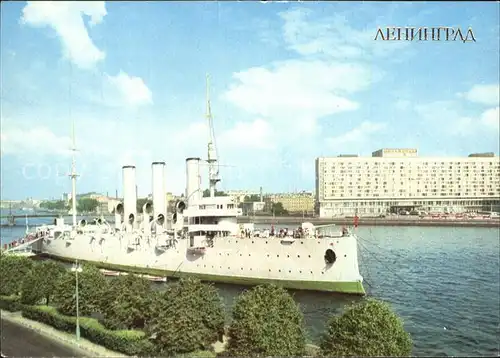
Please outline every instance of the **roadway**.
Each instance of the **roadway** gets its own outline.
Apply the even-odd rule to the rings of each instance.
[[[77,350],[61,344],[56,341],[39,334],[31,329],[22,326],[8,321],[2,318],[0,323],[1,345],[0,343],[2,357],[84,357],[81,350]]]

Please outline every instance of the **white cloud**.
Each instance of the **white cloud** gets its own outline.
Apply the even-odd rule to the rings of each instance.
[[[140,77],[131,76],[122,71],[121,71],[115,76],[105,75],[110,86],[107,91],[106,99],[106,103],[110,105],[119,105],[139,106],[153,103],[152,95],[151,91]]]
[[[339,136],[330,138],[326,141],[332,148],[336,148],[341,149],[348,145],[352,147],[355,145],[357,145],[369,140],[371,135],[376,133],[382,130],[386,127],[386,123],[377,123],[368,121],[364,121],[357,127]]]
[[[275,63],[267,67],[255,67],[233,74],[234,82],[225,94],[224,98],[246,112],[287,127],[288,131],[297,128],[302,135],[304,131],[313,134],[317,118],[342,112],[356,110],[359,105],[345,96],[367,88],[373,82],[378,80],[382,74],[373,71],[361,65],[319,61],[290,60]]]
[[[375,26],[362,29],[356,29],[350,26],[344,14],[336,14],[332,16],[318,16],[312,10],[300,8],[297,8],[280,13],[280,17],[284,20],[283,33],[284,39],[290,49],[295,51],[302,55],[326,55],[330,58],[345,59],[357,58],[358,59],[369,58],[372,56],[388,56],[394,52],[408,46],[408,43],[403,41],[374,41],[377,28]]]
[[[465,111],[460,107],[459,103],[452,101],[438,101],[416,106],[416,112],[434,128],[450,133],[454,135],[465,136],[481,133],[489,133],[493,130],[493,134],[498,137],[500,116],[499,111],[499,107],[491,108],[475,115],[464,115]]]
[[[1,142],[1,149],[2,155],[15,154],[22,156],[40,156],[47,155],[70,156],[71,140],[69,136],[60,136],[56,134],[51,130],[45,126],[35,125],[30,126],[17,123],[9,119],[2,117],[0,134]]]
[[[480,119],[482,124],[488,128],[497,132],[497,135],[500,135],[500,133],[498,133],[500,129],[500,107],[497,106],[496,108],[489,109],[482,113],[481,117]]]
[[[401,99],[400,99],[396,101],[395,105],[394,105],[396,109],[404,111],[409,109],[411,106],[411,102],[407,100]]]
[[[268,149],[273,148],[275,144],[275,139],[273,139],[273,131],[269,123],[262,119],[258,119],[252,122],[239,122],[235,123],[234,127],[222,133],[218,142],[222,144],[222,148],[228,146],[235,148],[245,148]]]
[[[471,90],[462,95],[470,101],[482,104],[489,105],[500,105],[500,86],[497,84],[490,84],[488,85],[474,85]]]
[[[105,53],[96,47],[90,37],[84,22],[83,16],[86,15],[90,17],[89,25],[92,26],[101,22],[106,13],[105,3],[102,1],[33,1],[28,1],[23,10],[21,22],[36,27],[50,27],[57,32],[62,43],[64,56],[81,68],[86,69],[92,68],[95,64],[105,58]]]

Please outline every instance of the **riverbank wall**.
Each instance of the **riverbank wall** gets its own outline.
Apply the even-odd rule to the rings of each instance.
[[[358,226],[397,226],[448,227],[479,227],[500,228],[500,220],[496,219],[437,219],[413,217],[404,218],[398,217],[392,218],[366,218],[360,217],[358,221]],[[256,224],[269,225],[299,225],[304,222],[310,222],[315,225],[324,225],[333,224],[341,226],[348,226],[353,225],[354,218],[330,218],[302,217],[283,216],[279,217],[257,216],[253,217],[243,216],[238,218],[238,223],[247,223],[252,222]]]

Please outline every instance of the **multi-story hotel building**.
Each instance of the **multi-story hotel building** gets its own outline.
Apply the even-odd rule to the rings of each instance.
[[[400,209],[411,210],[415,209],[430,212],[499,211],[500,205],[500,159],[492,153],[471,154],[467,157],[417,157],[417,149],[382,149],[372,153],[372,157],[361,157],[354,155],[342,155],[338,157],[323,157],[315,159],[316,187],[315,210],[320,217],[327,217],[351,215],[376,215],[399,211]]]

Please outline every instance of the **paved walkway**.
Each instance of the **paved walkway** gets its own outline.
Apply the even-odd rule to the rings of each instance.
[[[75,336],[68,333],[59,331],[50,326],[34,321],[22,317],[20,312],[13,313],[1,310],[1,354],[10,357],[117,357],[128,357],[121,353],[114,352],[82,338],[77,341]]]

